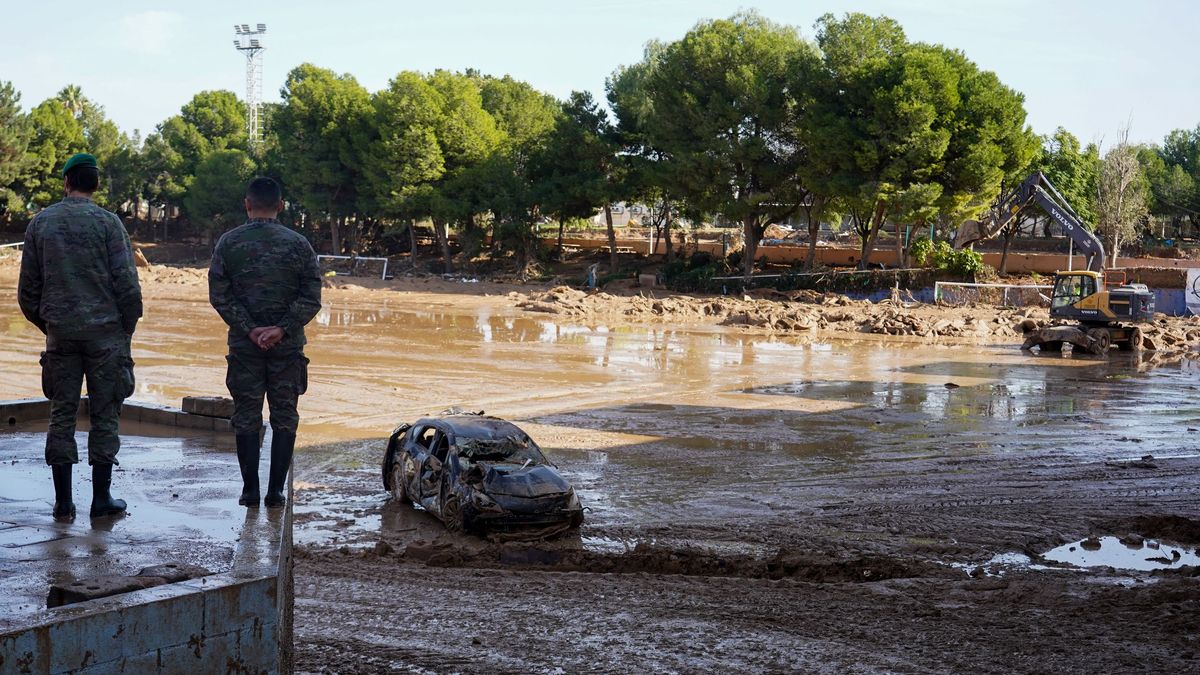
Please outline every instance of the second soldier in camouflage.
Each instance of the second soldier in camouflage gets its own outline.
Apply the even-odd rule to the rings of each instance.
[[[276,215],[282,208],[280,189],[270,178],[256,178],[247,189],[246,204],[249,221],[222,236],[214,251],[209,272],[210,302],[229,327],[226,383],[235,405],[233,422],[244,489],[238,503],[257,507],[259,499],[258,465],[263,421],[262,412],[264,396],[269,407],[272,432],[271,459],[266,506],[282,506],[284,485],[291,461],[299,420],[296,401],[306,391],[308,360],[302,351],[306,341],[304,326],[320,311],[321,279],[314,249],[303,236],[277,222]]]

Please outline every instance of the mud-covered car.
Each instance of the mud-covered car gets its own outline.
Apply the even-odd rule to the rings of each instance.
[[[401,424],[390,436],[382,463],[383,486],[399,502],[416,504],[441,519],[449,530],[475,532],[518,529],[526,531],[541,528],[549,532],[579,527],[583,519],[583,509],[573,489],[525,432],[511,422],[481,414],[455,413],[416,420],[414,424]]]

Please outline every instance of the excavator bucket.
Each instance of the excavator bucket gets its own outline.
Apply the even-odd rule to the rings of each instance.
[[[961,249],[971,244],[984,239],[988,236],[982,223],[973,219],[968,219],[961,224],[956,233],[953,242],[954,249]]]

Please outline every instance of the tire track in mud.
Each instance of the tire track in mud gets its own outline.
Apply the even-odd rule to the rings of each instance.
[[[352,606],[356,633],[369,632],[385,625],[397,637],[410,666],[434,668],[440,672],[468,664],[468,672],[550,672],[557,668],[572,672],[613,672],[627,669],[620,664],[637,664],[640,671],[693,672],[702,670],[839,672],[831,663],[854,661],[891,669],[903,663],[829,640],[825,635],[807,635],[776,619],[779,597],[767,606],[730,600],[745,591],[742,581],[671,576],[652,579],[641,575],[609,575],[417,569],[406,572],[401,579],[383,560],[354,565],[352,575],[343,564],[323,583],[298,590],[298,609],[331,613]],[[464,609],[434,623],[453,626],[458,639],[441,641],[425,631],[406,631],[404,623],[388,620],[409,611],[424,612],[429,606],[404,581],[421,582],[421,591],[438,598],[439,606]],[[613,611],[596,614],[596,602],[611,606]],[[535,600],[523,596],[530,587],[539,590]],[[378,597],[394,598],[391,604],[379,604]],[[775,596],[766,586],[758,592]]]
[[[297,585],[297,663],[303,672],[715,672],[1060,672],[1185,671],[1195,662],[1196,643],[1187,618],[1197,609],[1195,580],[1172,578],[1135,588],[1105,587],[1073,574],[1027,574],[987,583],[962,578],[895,580],[864,584],[813,584],[805,582],[631,574],[594,574],[431,568],[386,558],[314,559],[297,560],[297,578],[314,580]]]

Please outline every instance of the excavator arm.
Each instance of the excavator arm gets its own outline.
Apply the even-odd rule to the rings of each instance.
[[[990,238],[997,234],[1022,211],[1035,201],[1052,218],[1058,223],[1072,240],[1077,248],[1087,259],[1087,268],[1092,271],[1101,272],[1105,263],[1105,253],[1102,242],[1084,226],[1082,220],[1048,179],[1040,172],[1036,172],[1023,181],[1018,187],[1003,197],[981,221],[966,221],[959,229],[954,242],[955,248],[963,248],[975,242]]]

